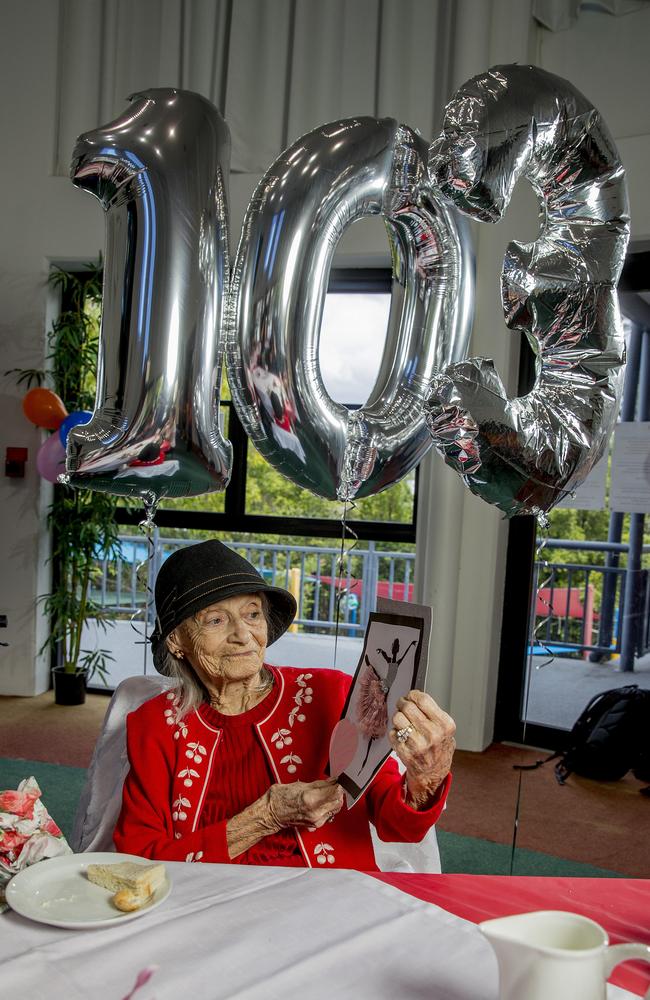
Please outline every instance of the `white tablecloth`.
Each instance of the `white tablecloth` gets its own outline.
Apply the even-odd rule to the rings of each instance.
[[[311,1000],[347,998],[363,1000],[497,1000],[497,962],[488,943],[473,924],[360,873],[350,872],[197,864],[167,864],[174,885],[170,897],[155,910],[121,926],[92,930],[65,930],[31,922],[11,912],[0,917],[0,979],[3,995],[19,1000],[120,1000],[133,988],[138,972],[150,964],[159,966],[151,981],[136,993],[136,1000],[213,1000],[236,997],[242,1000]],[[633,995],[611,987],[608,996],[612,1000]]]

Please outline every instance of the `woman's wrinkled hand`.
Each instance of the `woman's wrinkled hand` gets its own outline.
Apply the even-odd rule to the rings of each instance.
[[[270,787],[266,795],[269,821],[275,832],[288,827],[297,827],[320,828],[342,809],[344,798],[343,790],[334,778],[309,782],[296,781],[288,784],[275,784]]]
[[[426,807],[449,772],[455,748],[455,724],[453,719],[437,705],[431,696],[422,691],[412,690],[407,696],[398,700],[389,735],[390,744],[406,768],[406,778],[409,804],[421,809]],[[401,731],[406,738],[400,741],[397,734]]]

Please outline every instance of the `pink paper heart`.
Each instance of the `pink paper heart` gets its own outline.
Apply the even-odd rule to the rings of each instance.
[[[345,718],[339,721],[332,732],[329,755],[330,765],[330,774],[334,777],[338,777],[353,760],[357,750],[358,742],[358,732],[356,727],[349,719]]]

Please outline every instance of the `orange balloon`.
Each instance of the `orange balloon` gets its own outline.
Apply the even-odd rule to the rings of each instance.
[[[57,430],[68,414],[63,402],[57,394],[48,388],[37,387],[30,390],[24,398],[22,404],[25,415],[30,421],[38,427],[51,430]]]

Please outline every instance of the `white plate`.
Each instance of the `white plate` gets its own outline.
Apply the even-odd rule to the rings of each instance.
[[[153,862],[135,856],[110,852],[91,853],[62,856],[37,862],[12,878],[6,888],[6,900],[14,911],[29,919],[55,926],[76,929],[89,929],[115,925],[144,915],[164,901],[172,890],[169,875],[143,907],[132,912],[121,912],[111,903],[112,892],[88,881],[85,873],[89,864],[109,864],[126,861],[148,864]]]

